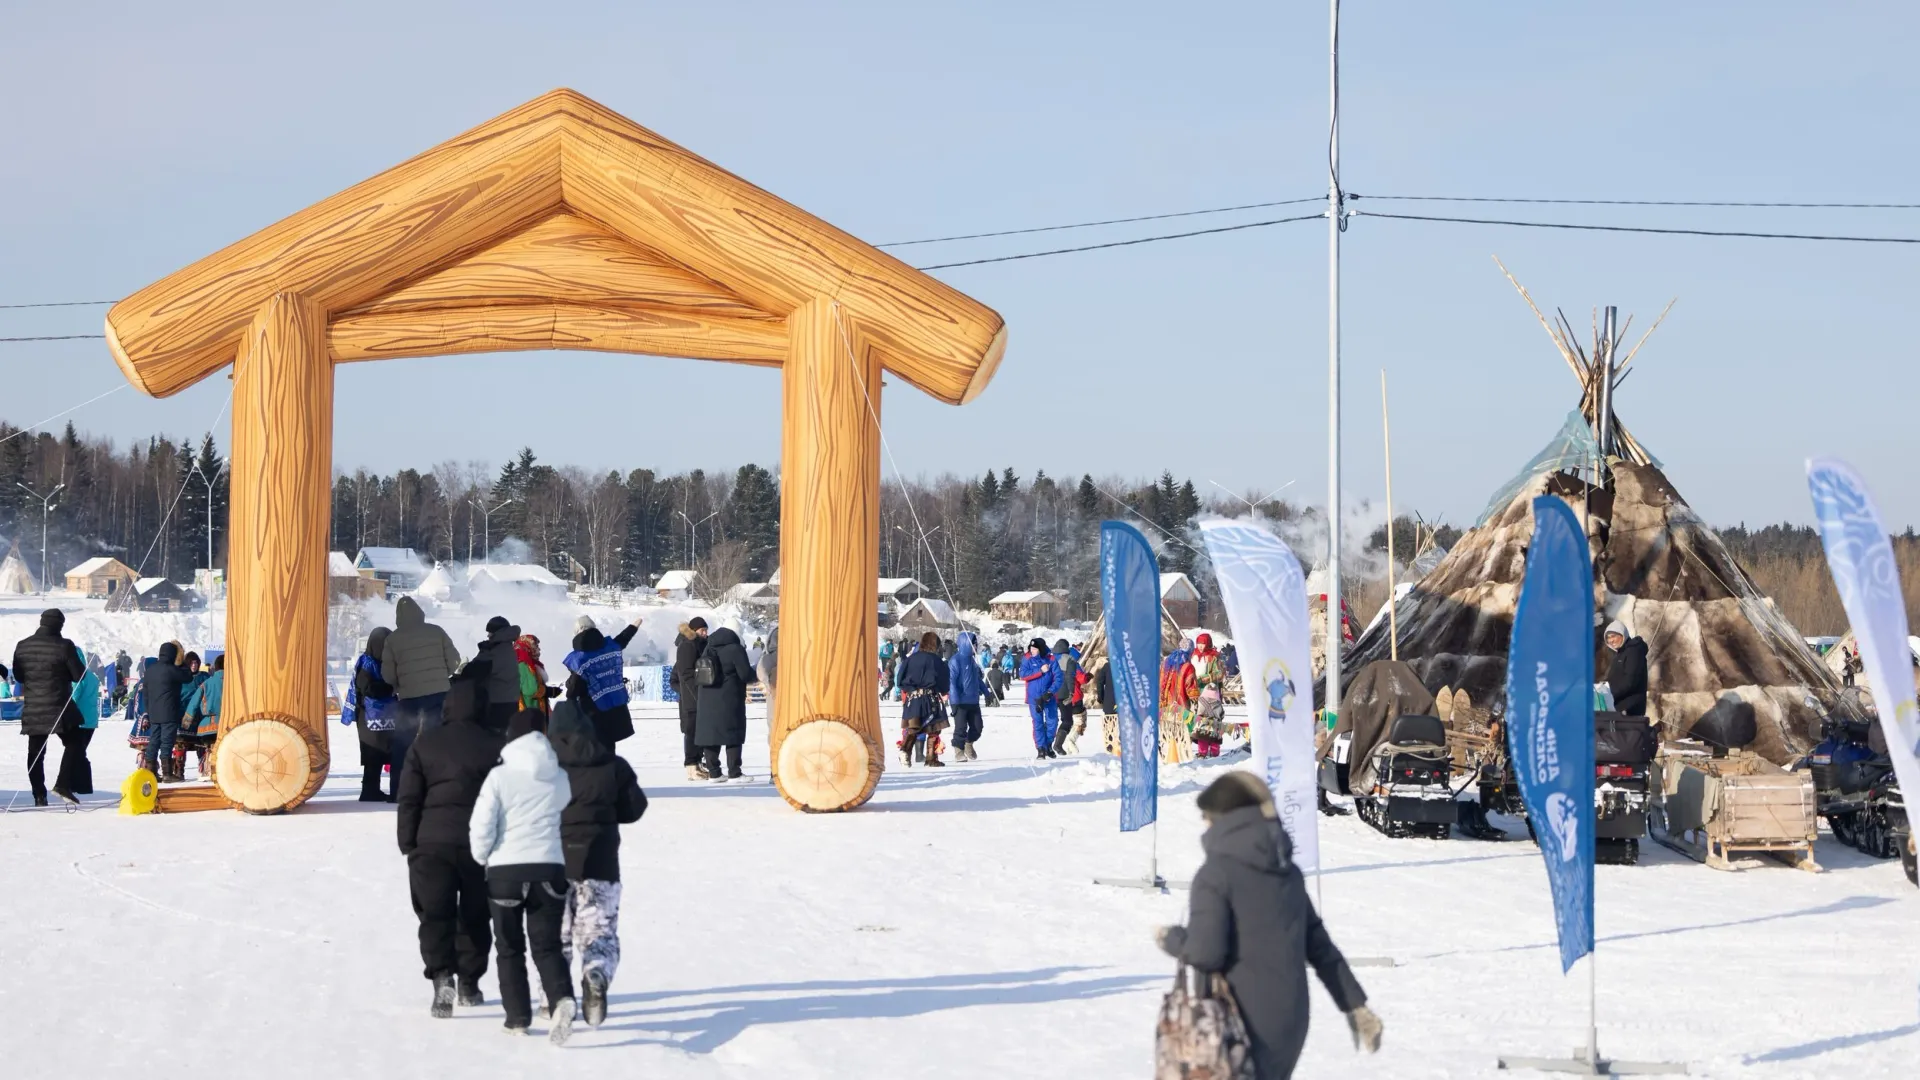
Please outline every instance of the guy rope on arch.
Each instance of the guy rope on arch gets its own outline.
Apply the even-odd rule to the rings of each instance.
[[[233,432],[231,500],[227,717],[215,756],[222,795],[253,813],[293,809],[316,792],[328,768],[323,682],[334,363],[452,354],[574,348],[780,367],[783,386],[783,523],[803,523],[782,535],[783,660],[771,734],[777,785],[791,804],[807,810],[853,809],[872,796],[885,755],[869,670],[876,630],[870,592],[878,571],[879,432],[871,417],[884,371],[951,405],[972,401],[992,377],[1006,346],[1005,324],[993,310],[570,90],[555,90],[188,266],[112,306],[105,337],[128,381],[152,396],[170,395],[233,365]],[[782,769],[785,742],[810,749],[785,755],[806,767]],[[843,327],[857,362],[847,364]]]

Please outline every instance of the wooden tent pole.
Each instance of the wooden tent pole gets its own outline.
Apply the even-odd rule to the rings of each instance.
[[[801,305],[788,317],[789,351],[783,370],[782,542],[781,547],[782,675],[776,686],[770,733],[776,784],[787,801],[802,810],[831,811],[856,808],[872,796],[885,762],[875,681],[877,620],[873,590],[879,567],[880,450],[878,425],[881,370],[878,359],[830,299],[816,298]]]
[[[1387,599],[1390,628],[1390,652],[1392,660],[1398,661],[1395,548],[1392,485],[1390,425],[1388,409],[1387,380],[1386,374],[1383,368],[1381,374],[1381,388],[1383,431],[1383,441],[1385,453],[1387,529],[1388,576],[1389,594]]]
[[[234,367],[230,552],[226,677],[222,727],[215,753],[215,774],[221,792],[243,810],[267,814],[297,807],[317,790],[329,767],[322,673],[325,669],[333,377],[327,346],[326,315],[310,297],[284,292],[273,295],[258,312],[239,350]]]

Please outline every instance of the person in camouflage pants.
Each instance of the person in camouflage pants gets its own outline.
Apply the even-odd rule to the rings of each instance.
[[[618,921],[622,887],[621,882],[588,879],[571,881],[569,899],[563,916],[562,949],[570,966],[578,956],[582,981],[611,984],[620,960]]]

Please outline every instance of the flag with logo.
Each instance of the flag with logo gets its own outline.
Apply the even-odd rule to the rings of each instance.
[[[1245,686],[1252,747],[1252,765],[1272,791],[1279,817],[1292,840],[1294,861],[1308,874],[1318,869],[1317,798],[1308,610],[1302,569],[1295,555],[1272,531],[1254,521],[1217,519],[1200,525],[1231,626]]]
[[[1122,522],[1108,520],[1100,525],[1101,583],[1106,636],[1121,748],[1121,831],[1135,831],[1156,821],[1159,747],[1159,669],[1161,661],[1161,609],[1157,560],[1148,542],[1136,528]]]
[[[1857,644],[1899,783],[1910,807],[1920,802],[1920,720],[1917,716],[1912,653],[1902,590],[1892,547],[1875,504],[1858,474],[1842,460],[1819,457],[1808,462],[1809,485],[1828,563]]]
[[[1587,537],[1567,503],[1545,494],[1532,501],[1534,528],[1512,634],[1507,681],[1507,748],[1547,871],[1553,898],[1563,972],[1593,949],[1595,830],[1593,582]]]

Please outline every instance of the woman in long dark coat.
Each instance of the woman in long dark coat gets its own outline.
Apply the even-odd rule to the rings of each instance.
[[[1305,1041],[1310,1016],[1306,968],[1311,965],[1337,1006],[1347,1015],[1357,1048],[1378,1050],[1381,1021],[1366,1005],[1366,996],[1308,899],[1302,873],[1291,861],[1291,843],[1280,824],[1267,784],[1249,772],[1233,771],[1215,781],[1199,796],[1198,805],[1210,826],[1202,838],[1205,860],[1191,883],[1189,925],[1161,928],[1157,937],[1165,952],[1202,972],[1224,972],[1249,1032],[1257,1080],[1282,1080],[1291,1076]]]
[[[746,733],[746,687],[758,680],[737,633],[723,626],[708,636],[704,651],[718,668],[720,680],[717,686],[699,685],[697,691],[696,741],[702,750],[702,767],[709,777],[718,780],[742,778],[741,755]],[[727,766],[723,774],[720,765],[720,750],[726,748]]]

